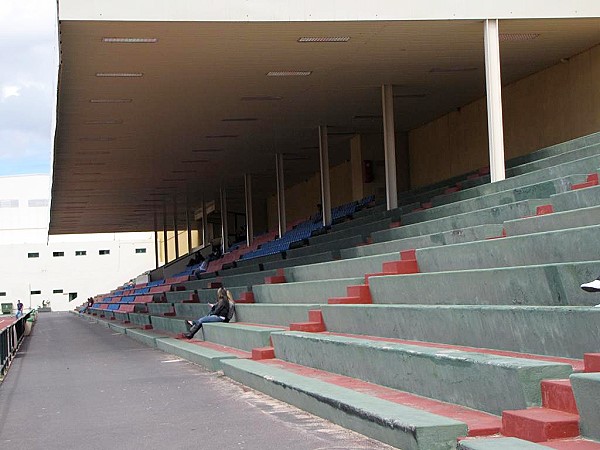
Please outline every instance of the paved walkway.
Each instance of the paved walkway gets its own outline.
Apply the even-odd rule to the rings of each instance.
[[[66,313],[41,313],[31,336],[26,338],[4,381],[0,386],[0,447],[13,450],[58,449],[191,449],[198,450],[261,449],[311,450],[322,449],[386,449],[390,447],[339,427],[237,384],[226,378],[168,354],[147,347],[121,334]]]

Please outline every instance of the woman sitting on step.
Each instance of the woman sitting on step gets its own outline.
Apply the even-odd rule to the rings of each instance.
[[[217,292],[217,303],[208,305],[212,307],[207,315],[198,319],[195,321],[187,321],[191,328],[188,333],[184,333],[184,337],[191,340],[195,334],[201,329],[204,323],[219,322],[223,322],[228,323],[232,315],[230,309],[234,309],[229,303],[233,304],[232,294],[227,290],[223,288],[219,288]]]

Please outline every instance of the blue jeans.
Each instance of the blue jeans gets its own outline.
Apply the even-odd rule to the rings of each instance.
[[[17,311],[16,316],[15,315],[16,319],[18,319],[23,316],[23,312],[21,311]]]
[[[207,315],[200,318],[193,322],[196,325],[201,325],[205,323],[218,322],[224,322],[224,318],[223,320],[220,316],[211,315]]]

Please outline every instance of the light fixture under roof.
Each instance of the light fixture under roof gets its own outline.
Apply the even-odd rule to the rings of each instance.
[[[223,148],[205,148],[203,149],[193,149],[192,152],[197,153],[213,153],[225,151],[224,150]]]
[[[282,96],[275,96],[264,95],[260,96],[246,96],[241,98],[242,101],[277,101],[282,100]]]
[[[271,71],[267,73],[268,78],[269,77],[287,77],[304,76],[308,76],[312,74],[312,71]]]
[[[188,164],[203,163],[207,163],[210,161],[206,159],[200,159],[198,160],[186,160],[180,161],[184,164]]]
[[[352,118],[357,119],[382,119],[383,116],[380,114],[372,114],[370,115],[356,115]]]
[[[315,43],[336,42],[348,42],[351,38],[347,36],[339,36],[337,37],[300,37],[297,42],[304,43]]]
[[[255,118],[245,118],[241,117],[243,118],[230,118],[222,119],[222,122],[249,122],[256,121],[259,119]]]
[[[158,42],[158,38],[144,38],[124,37],[104,37],[101,42],[108,43],[154,43]]]
[[[469,67],[456,66],[452,67],[444,67],[432,68],[429,73],[450,73],[467,72],[476,71],[478,67]]]
[[[499,40],[504,42],[511,41],[520,41],[533,40],[539,37],[541,35],[537,33],[499,33]]]
[[[207,135],[204,137],[210,139],[223,138],[235,138],[239,137],[239,135],[227,134],[222,134],[220,135]]]
[[[102,104],[113,103],[132,103],[134,99],[127,98],[124,98],[120,99],[90,99],[90,103]]]
[[[88,120],[84,122],[84,124],[89,125],[102,125],[107,124],[105,125],[116,124],[122,124],[124,120],[114,119],[112,120]]]
[[[409,93],[405,94],[394,94],[393,97],[396,98],[423,98],[427,95],[426,94],[420,93]]]
[[[136,78],[143,77],[143,73],[139,72],[98,72],[94,75],[97,77],[102,77],[127,78]]]
[[[113,137],[100,136],[98,137],[82,137],[78,139],[81,141],[113,141],[117,138]]]

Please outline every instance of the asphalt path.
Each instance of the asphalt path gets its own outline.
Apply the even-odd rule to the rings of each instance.
[[[13,450],[58,449],[220,449],[284,449],[288,450],[387,449],[391,447],[344,429],[236,383],[217,373],[211,373],[199,366],[159,350],[151,349],[122,334],[68,313],[44,313],[39,315],[31,336],[26,338],[0,388],[0,448]]]

